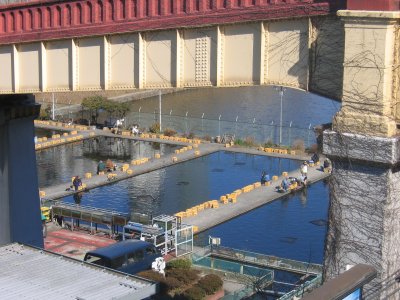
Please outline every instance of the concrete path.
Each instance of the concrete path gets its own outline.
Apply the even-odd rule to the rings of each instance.
[[[86,189],[91,189],[136,176],[166,167],[202,156],[224,149],[220,144],[199,144],[198,148],[194,148],[181,153],[176,154],[174,153],[163,156],[160,158],[150,158],[148,162],[138,165],[130,165],[130,169],[134,172],[130,174],[120,171],[111,172],[116,175],[116,178],[109,180],[106,175],[93,175],[90,179],[82,178],[82,183],[86,184]],[[66,189],[69,188],[72,182],[65,183],[46,188],[40,189],[46,193],[42,200],[55,200],[75,193],[77,192],[71,190],[67,191]],[[172,157],[176,157],[177,161],[174,161]],[[187,146],[186,144],[182,143],[182,146]],[[83,178],[83,174],[78,174]],[[173,143],[177,145],[177,142]]]
[[[279,176],[278,180],[272,182],[270,186],[261,186],[249,192],[240,194],[237,198],[237,202],[224,204],[220,202],[219,204],[219,208],[210,208],[199,211],[197,215],[183,218],[182,222],[189,225],[193,225],[198,227],[198,232],[202,232],[236,217],[240,215],[290,194],[292,192],[280,193],[274,188],[279,185],[284,177]],[[328,177],[330,173],[324,173],[318,165],[317,167],[308,167],[308,180],[309,184],[312,184],[323,179]],[[296,170],[288,173],[288,176],[296,177],[300,176],[300,170]]]

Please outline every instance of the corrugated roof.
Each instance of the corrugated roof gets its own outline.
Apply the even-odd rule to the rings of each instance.
[[[155,284],[149,281],[139,278],[99,267],[42,250],[19,244],[11,244],[6,246],[0,247],[0,299],[80,299],[84,300],[95,299],[141,299],[155,294],[156,290]]]

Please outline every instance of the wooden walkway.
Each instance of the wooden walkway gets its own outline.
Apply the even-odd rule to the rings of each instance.
[[[197,212],[197,215],[183,218],[182,222],[186,224],[195,226],[197,233],[207,230],[247,212],[291,194],[293,192],[280,193],[276,191],[275,187],[281,183],[283,176],[279,176],[277,180],[271,182],[270,186],[261,186],[252,190],[252,191],[240,194],[237,198],[237,203],[228,202],[226,205],[219,202],[219,208],[208,208]],[[308,177],[309,185],[328,177],[330,173],[324,173],[319,166],[308,168]],[[295,170],[288,173],[288,177],[300,177],[300,170]]]

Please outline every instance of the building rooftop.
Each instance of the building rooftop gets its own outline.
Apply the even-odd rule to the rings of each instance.
[[[156,284],[147,280],[90,264],[46,251],[28,246],[15,243],[0,247],[0,299],[83,299],[87,300],[92,299],[141,299],[149,297],[156,293]]]

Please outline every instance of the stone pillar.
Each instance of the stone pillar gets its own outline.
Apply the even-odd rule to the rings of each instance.
[[[395,84],[398,71],[398,23],[400,12],[366,11],[339,11],[338,15],[343,18],[345,29],[345,48],[343,70],[343,86],[342,107],[339,113],[335,116],[333,125],[334,130],[340,132],[347,132],[386,137],[392,136],[397,133],[395,116],[396,98],[395,94],[399,83]]]
[[[0,213],[0,245],[17,242],[33,245],[39,247],[43,247],[43,243],[40,208],[40,202],[38,192],[38,183],[36,167],[36,160],[34,146],[34,130],[33,119],[38,116],[41,106],[36,104],[33,95],[4,95],[0,96]]]
[[[398,83],[399,29],[397,24],[400,16],[399,12],[378,11],[338,11],[345,25],[345,45],[343,71],[343,89],[342,108],[333,120],[333,131],[324,131],[323,152],[332,160],[333,166],[331,181],[331,199],[324,259],[324,272],[325,280],[335,277],[345,271],[348,265],[364,264],[371,265],[377,269],[378,277],[372,284],[383,282],[388,284],[373,294],[369,294],[365,299],[398,299],[398,294],[392,294],[399,286],[394,281],[393,274],[400,269],[400,140],[398,136],[396,110]],[[371,293],[368,284],[364,294]],[[368,6],[369,1],[363,1]]]
[[[330,195],[329,224],[324,257],[325,279],[333,278],[347,270],[346,265],[366,264],[374,266],[378,272],[377,282],[379,282],[391,276],[400,269],[400,169],[398,165],[400,158],[400,139],[376,137],[346,133],[339,133],[327,130],[324,134],[324,153],[332,159],[333,169],[330,184]],[[386,297],[389,290],[380,295],[385,299],[392,299]],[[367,299],[380,299],[371,297]],[[397,289],[396,285],[391,287]]]

